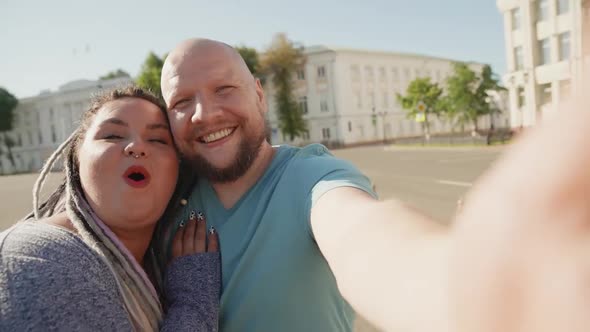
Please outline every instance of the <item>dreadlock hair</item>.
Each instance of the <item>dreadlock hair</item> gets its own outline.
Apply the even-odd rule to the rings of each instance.
[[[155,104],[165,113],[166,109],[162,102],[150,92],[132,85],[107,91],[93,97],[90,107],[83,115],[79,126],[66,141],[61,144],[45,163],[33,189],[33,216],[35,220],[48,217],[65,210],[68,217],[81,238],[98,256],[107,266],[115,279],[131,322],[136,330],[145,331],[157,331],[163,316],[163,310],[159,295],[145,272],[114,234],[96,215],[85,198],[80,179],[79,170],[78,151],[96,114],[106,103],[124,98],[139,98]],[[39,194],[49,172],[60,157],[64,158],[64,180],[43,204],[39,206]],[[150,258],[145,258],[146,264],[150,264]],[[146,270],[155,270],[154,268],[146,266]]]

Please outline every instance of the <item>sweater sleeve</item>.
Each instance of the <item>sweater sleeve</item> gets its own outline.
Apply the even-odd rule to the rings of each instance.
[[[101,263],[85,248],[66,238],[47,237],[46,233],[32,238],[24,238],[17,236],[11,241],[0,241],[0,324],[0,331],[129,331],[133,329],[125,309],[120,299],[115,281]]]
[[[203,253],[175,258],[166,271],[165,282],[165,294],[168,306],[164,321],[162,325],[161,331],[201,331],[214,332],[218,331],[220,284],[221,273],[220,268],[220,253]]]

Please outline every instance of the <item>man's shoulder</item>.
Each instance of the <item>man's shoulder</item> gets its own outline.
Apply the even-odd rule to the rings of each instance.
[[[288,169],[290,174],[302,176],[311,177],[315,175],[320,177],[335,171],[344,170],[358,172],[358,171],[354,165],[348,161],[336,157],[322,144],[315,143],[302,147],[289,147],[291,158]]]
[[[292,159],[303,159],[303,160],[316,158],[317,157],[330,157],[334,158],[331,152],[323,145],[318,143],[314,143],[301,147],[297,147],[288,145],[284,145],[278,146],[278,150],[288,151]]]

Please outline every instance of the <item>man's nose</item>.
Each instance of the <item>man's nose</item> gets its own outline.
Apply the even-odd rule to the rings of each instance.
[[[198,123],[207,122],[210,118],[214,117],[219,114],[219,110],[217,106],[213,103],[209,101],[205,98],[196,98],[195,101],[193,114],[191,118],[191,121],[196,124]]]

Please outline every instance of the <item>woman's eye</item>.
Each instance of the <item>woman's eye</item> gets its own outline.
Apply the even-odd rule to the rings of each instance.
[[[104,139],[109,140],[122,139],[122,137],[118,135],[112,134],[105,136]]]
[[[151,142],[159,143],[161,144],[168,145],[168,142],[164,139],[150,139]]]

